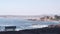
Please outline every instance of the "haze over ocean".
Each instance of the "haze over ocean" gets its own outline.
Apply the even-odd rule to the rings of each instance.
[[[49,14],[54,14],[52,15],[56,14],[60,14],[60,0],[0,0],[0,15],[36,15]]]

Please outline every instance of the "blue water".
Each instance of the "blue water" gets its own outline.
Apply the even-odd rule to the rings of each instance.
[[[46,25],[57,24],[59,24],[59,22],[48,22],[36,21],[31,21],[23,19],[16,19],[10,18],[12,19],[8,18],[0,18],[0,25],[14,25],[18,26],[23,25],[30,25],[35,24]]]
[[[34,24],[36,24],[39,25],[37,24],[42,25],[50,25],[54,24],[52,25],[60,24],[59,22],[49,22],[37,21],[31,21],[24,19],[12,18],[0,18],[0,26],[7,26],[5,25],[12,26],[17,26],[17,28],[21,28],[21,29],[28,28],[30,28],[27,26],[30,26]],[[20,26],[21,27],[19,27],[19,26]]]

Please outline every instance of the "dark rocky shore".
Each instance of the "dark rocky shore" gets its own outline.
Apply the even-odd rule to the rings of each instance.
[[[29,29],[25,30],[15,31],[6,31],[0,32],[0,34],[60,34],[60,28],[58,27],[51,28],[45,27],[47,28],[41,28],[35,29],[31,29],[27,30]]]

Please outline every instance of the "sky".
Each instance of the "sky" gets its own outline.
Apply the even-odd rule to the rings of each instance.
[[[56,15],[54,14],[60,14],[60,0],[0,0],[0,15],[42,15],[45,14],[43,15],[47,14],[45,15],[50,14]]]

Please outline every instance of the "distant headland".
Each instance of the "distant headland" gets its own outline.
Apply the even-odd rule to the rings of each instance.
[[[58,15],[35,15],[31,16],[30,14],[30,16],[20,15],[0,15],[0,17],[7,18],[20,18],[29,20],[36,21],[60,21],[60,16]]]

